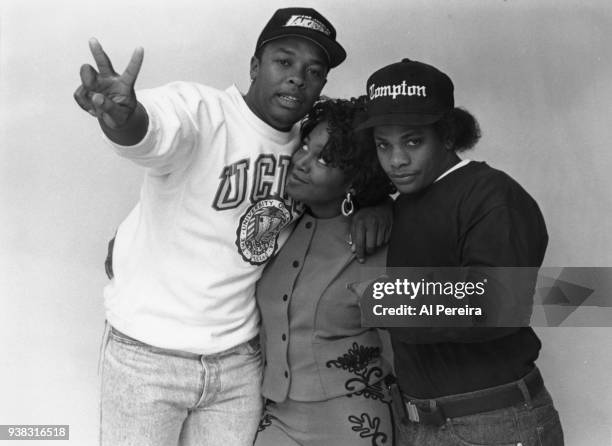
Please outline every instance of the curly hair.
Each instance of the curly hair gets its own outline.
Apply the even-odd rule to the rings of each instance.
[[[434,131],[440,136],[443,141],[451,140],[454,152],[461,152],[470,149],[477,143],[481,136],[480,127],[475,117],[468,111],[462,108],[454,108],[445,114],[440,120],[433,124]]]
[[[364,118],[366,99],[365,95],[358,98],[344,99],[333,99],[324,97],[314,104],[312,109],[302,122],[301,127],[302,138],[306,137],[319,123],[327,121],[329,137],[328,141],[321,152],[321,156],[329,166],[340,168],[350,181],[351,187],[354,191],[354,201],[357,207],[369,206],[377,204],[384,200],[394,189],[388,178],[382,169],[378,161],[371,132],[354,130],[355,123]]]

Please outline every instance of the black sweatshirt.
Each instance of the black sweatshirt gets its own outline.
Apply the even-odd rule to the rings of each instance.
[[[388,267],[472,267],[480,266],[503,267],[537,267],[541,265],[548,241],[548,237],[543,217],[535,201],[520,185],[506,174],[489,166],[485,163],[472,161],[424,189],[413,194],[400,195],[396,201],[394,222],[387,260]],[[533,368],[541,346],[539,339],[530,327],[514,328],[467,327],[463,328],[438,328],[394,328],[390,330],[394,354],[395,368],[402,391],[411,396],[421,398],[432,398],[491,387],[519,379]]]

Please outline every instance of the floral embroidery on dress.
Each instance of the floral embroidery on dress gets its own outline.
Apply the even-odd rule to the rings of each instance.
[[[369,367],[371,363],[376,361],[381,355],[381,347],[367,347],[354,342],[346,353],[339,357],[326,363],[328,368],[335,367],[355,375],[345,382],[345,387],[348,392],[347,397],[363,397],[369,399],[377,400],[386,405],[391,414],[391,402],[386,396],[383,386],[383,371],[379,366]],[[359,433],[360,438],[371,438],[371,446],[379,446],[387,443],[388,435],[381,431],[381,418],[364,413],[359,415],[349,415],[348,420],[353,431]],[[392,439],[393,444],[393,433],[391,433]]]
[[[348,417],[349,421],[354,425],[351,429],[356,432],[359,432],[359,436],[362,438],[371,438],[371,445],[376,446],[386,444],[388,436],[384,432],[380,432],[380,418],[378,417],[371,418],[368,414],[362,413],[359,417],[354,415]]]
[[[367,347],[354,342],[348,352],[334,360],[331,360],[326,363],[327,367],[335,367],[356,375],[356,377],[349,379],[345,384],[345,388],[350,392],[354,392],[361,388],[366,389],[372,381],[378,381],[382,378],[383,370],[379,367],[373,367],[369,368],[368,365],[380,357],[381,351],[380,347]]]

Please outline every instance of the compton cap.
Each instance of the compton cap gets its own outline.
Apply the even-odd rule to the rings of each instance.
[[[367,82],[367,120],[358,126],[358,130],[383,125],[427,125],[436,122],[447,112],[454,108],[454,87],[451,79],[447,75],[431,65],[407,59],[384,67],[371,74]]]

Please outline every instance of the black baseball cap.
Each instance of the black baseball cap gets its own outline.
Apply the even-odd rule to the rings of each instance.
[[[330,69],[335,67],[342,63],[346,57],[346,53],[342,46],[336,41],[336,30],[328,20],[315,10],[311,8],[292,7],[290,8],[278,9],[266,25],[257,40],[256,49],[257,50],[270,41],[280,38],[292,36],[302,37],[311,41],[323,49],[328,59]]]
[[[454,108],[454,86],[449,76],[432,66],[421,62],[404,59],[402,61],[384,67],[378,70],[370,76],[367,82],[366,93],[368,99],[367,106],[367,119],[356,128],[361,129],[384,125],[426,125],[435,123],[447,112]]]

